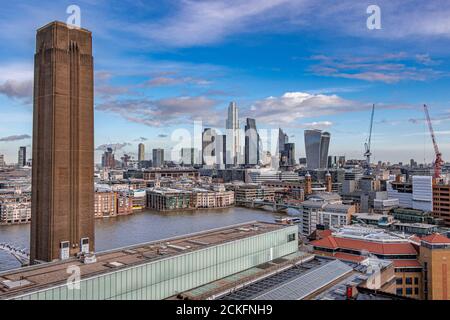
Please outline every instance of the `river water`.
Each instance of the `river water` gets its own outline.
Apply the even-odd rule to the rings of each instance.
[[[213,210],[185,211],[174,213],[165,213],[150,211],[146,211],[132,215],[113,218],[97,219],[95,223],[96,243],[96,251],[102,251],[180,235],[251,221],[264,221],[273,222],[277,215],[267,211],[257,210],[237,207],[227,209]],[[12,244],[17,247],[29,249],[29,236],[30,224],[25,225],[0,226],[0,242],[6,242]],[[12,256],[0,250],[0,271],[2,271],[20,267],[20,263]]]

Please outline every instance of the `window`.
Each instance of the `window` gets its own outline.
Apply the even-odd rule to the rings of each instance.
[[[396,278],[396,284],[398,285],[402,285],[403,283],[403,279],[401,278]]]
[[[288,236],[288,242],[291,242],[296,240],[296,234],[294,233],[290,234]]]
[[[414,293],[415,295],[419,295],[419,288],[415,287],[417,288],[414,288]]]
[[[396,294],[399,295],[403,295],[403,289],[401,288],[397,288],[396,290]]]
[[[406,288],[406,295],[412,295],[412,288],[408,287],[410,288]]]
[[[414,284],[417,285],[419,284],[419,279],[420,278],[416,277],[414,279]]]
[[[411,277],[407,277],[405,280],[405,283],[409,285],[413,284],[412,283],[412,278]]]

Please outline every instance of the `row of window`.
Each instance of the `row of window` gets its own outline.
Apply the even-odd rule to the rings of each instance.
[[[404,291],[403,288],[397,288],[396,290],[396,294],[399,295],[413,295],[413,291],[414,293],[414,295],[419,295],[419,288],[415,287],[417,288],[406,287]]]
[[[405,280],[405,284],[410,285],[412,285],[413,281],[413,278],[411,277],[406,277]],[[396,278],[396,284],[398,285],[402,285],[403,283],[403,278],[399,277],[401,278]],[[414,284],[417,285],[419,284],[419,279],[418,277],[414,277]]]

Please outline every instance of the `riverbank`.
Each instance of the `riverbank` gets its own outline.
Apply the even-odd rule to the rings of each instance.
[[[122,216],[118,216],[113,219],[95,219],[95,238],[96,251],[102,251],[125,246],[186,234],[255,220],[262,221],[272,222],[280,215],[268,211],[258,210],[240,207],[232,207],[227,209],[214,209],[210,210],[206,209],[194,211],[160,212],[147,210],[137,214]],[[5,242],[21,248],[29,249],[29,235],[30,225],[10,225],[6,226],[0,226],[0,242]],[[0,251],[0,271],[20,267],[19,263],[10,255]]]

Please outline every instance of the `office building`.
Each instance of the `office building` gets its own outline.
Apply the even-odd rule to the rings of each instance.
[[[31,260],[50,261],[94,250],[94,108],[92,36],[88,30],[70,28],[65,23],[53,22],[37,30],[34,74],[33,148],[32,197],[31,244],[30,249]]]
[[[23,167],[26,166],[27,161],[26,156],[26,148],[27,147],[23,146],[19,148],[18,155],[18,165],[19,167]]]
[[[201,188],[192,188],[192,203],[193,207],[197,209],[202,208],[200,209],[213,208],[225,208],[234,205],[234,191],[226,191],[224,187],[223,190],[213,190]]]
[[[281,128],[279,128],[278,143],[277,148],[278,146],[278,152],[280,157],[281,157],[283,153],[285,148],[285,144],[289,143],[289,138],[287,134],[285,134]]]
[[[295,158],[295,144],[293,143],[286,143],[284,147],[283,155],[282,157],[282,161],[281,165],[290,166],[295,166],[296,163]]]
[[[433,211],[433,195],[432,176],[413,176],[410,182],[395,181],[393,176],[391,176],[389,181],[386,186],[389,199],[399,199],[399,207],[416,209],[426,211]]]
[[[338,160],[339,161],[337,156],[328,156],[328,163],[327,168],[332,169],[338,168],[339,166]]]
[[[189,166],[191,166],[199,164],[199,154],[198,149],[192,148],[182,148],[180,152],[181,161],[180,161],[182,165]]]
[[[153,180],[153,181],[157,180],[161,180],[163,178],[172,179],[170,180],[188,179],[197,180],[200,176],[199,171],[194,169],[185,168],[177,169],[164,169],[158,170],[160,169],[145,170],[143,173],[143,179],[146,181]]]
[[[159,168],[164,166],[164,149],[153,149],[152,152],[152,163],[153,167]]]
[[[6,166],[6,164],[4,160],[4,155],[2,154],[0,154],[0,168]]]
[[[437,184],[433,186],[433,213],[434,217],[442,219],[446,227],[450,227],[450,184]]]
[[[255,119],[247,118],[245,129],[245,165],[258,165],[260,158],[260,149],[261,143],[259,135],[257,131]]]
[[[205,166],[213,166],[216,162],[216,154],[215,147],[216,131],[213,129],[209,128],[205,128],[202,134],[202,164]]]
[[[145,161],[145,145],[142,143],[140,143],[138,147],[138,161],[141,162]]]
[[[159,211],[171,211],[183,209],[193,209],[192,196],[192,192],[188,191],[170,188],[152,188],[147,191],[147,208]]]
[[[215,141],[215,153],[216,157],[215,164],[222,168],[224,168],[224,167],[227,162],[227,144],[226,135],[217,135]]]
[[[327,168],[328,162],[328,156],[331,134],[327,132],[323,132],[321,137],[320,154],[320,168]]]
[[[226,164],[238,165],[241,154],[240,132],[239,117],[238,110],[237,106],[235,102],[231,102],[228,109],[228,117],[226,122],[227,136],[228,147],[227,147],[230,157],[229,157],[232,163],[228,163],[228,159]]]
[[[273,202],[275,198],[275,193],[276,189],[275,188],[258,185],[252,184],[246,184],[244,185],[240,185],[235,188],[235,202],[245,201],[264,200],[264,201]]]
[[[307,161],[307,165],[308,169],[327,168],[328,164],[328,153],[331,135],[327,132],[323,132],[320,130],[305,130],[304,134],[305,136],[305,148]]]
[[[344,226],[350,224],[352,214],[356,213],[356,206],[343,204],[337,195],[323,193],[325,194],[317,195],[318,198],[313,199],[309,196],[309,200],[304,201],[301,205],[301,211],[300,213],[302,220],[300,227],[300,232],[305,236],[309,236],[316,230],[318,225],[324,226],[327,228]]]
[[[102,167],[104,168],[108,168],[110,169],[115,168],[115,159],[112,148],[107,148],[102,156]]]

